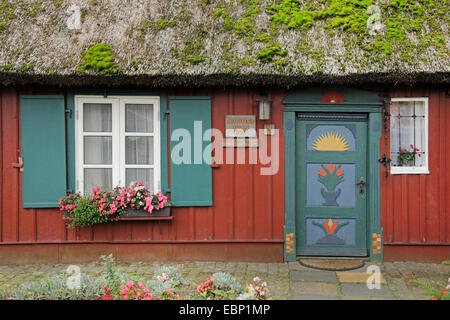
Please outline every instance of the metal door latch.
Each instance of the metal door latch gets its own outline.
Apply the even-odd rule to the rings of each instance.
[[[23,172],[24,168],[23,166],[24,162],[23,164],[23,159],[20,155],[18,158],[18,163],[14,163],[11,165],[15,168],[18,168],[20,172]]]
[[[355,183],[360,186],[360,194],[364,194],[365,190],[365,185],[366,183],[363,177],[361,177],[359,182]]]

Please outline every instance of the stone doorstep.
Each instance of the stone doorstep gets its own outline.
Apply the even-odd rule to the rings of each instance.
[[[367,283],[368,278],[373,275],[372,273],[360,272],[336,272],[337,277],[341,283]],[[387,284],[386,280],[382,274],[380,274],[380,283],[383,284]]]

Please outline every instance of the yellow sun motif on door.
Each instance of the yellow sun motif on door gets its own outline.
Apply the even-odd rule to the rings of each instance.
[[[312,149],[319,151],[345,151],[351,148],[350,147],[348,141],[345,137],[338,133],[334,132],[327,132],[319,136],[318,136],[312,144]]]

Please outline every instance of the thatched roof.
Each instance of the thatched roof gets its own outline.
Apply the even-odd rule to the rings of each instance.
[[[35,83],[77,85],[87,84],[168,86],[177,85],[243,85],[247,84],[292,86],[302,83],[412,83],[416,82],[449,83],[449,13],[448,0],[163,0],[54,0],[50,1],[24,0],[2,0],[0,6],[0,82],[4,84],[13,83]]]

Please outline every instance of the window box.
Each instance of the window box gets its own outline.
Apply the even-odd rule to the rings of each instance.
[[[171,214],[171,207],[167,206],[159,210],[154,210],[151,214],[147,211],[143,210],[138,210],[127,208],[125,210],[121,215],[117,217],[117,220],[172,220],[173,218]],[[64,220],[72,220],[68,211],[64,210]]]
[[[126,211],[120,215],[119,220],[148,220],[146,219],[153,220],[151,219],[160,220],[170,220],[168,219],[160,219],[163,218],[168,218],[172,219],[171,212],[171,207],[169,206],[158,210],[154,210],[151,214],[147,211],[143,210],[136,210],[128,208],[124,210]]]

